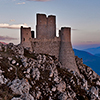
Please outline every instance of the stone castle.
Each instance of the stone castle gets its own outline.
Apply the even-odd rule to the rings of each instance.
[[[23,28],[25,27],[21,26],[21,45],[23,45],[25,47],[29,47],[30,49],[31,50],[36,52],[37,53],[50,54],[48,55],[56,56],[59,60],[64,68],[70,68],[72,70],[77,71],[77,67],[76,65],[75,58],[71,43],[71,28],[69,27],[62,27],[60,31],[59,29],[59,37],[56,37],[56,16],[52,15],[49,15],[48,17],[44,14],[37,14],[36,16],[37,20],[36,31],[36,38],[34,38],[34,31],[31,31],[31,27],[27,28]]]

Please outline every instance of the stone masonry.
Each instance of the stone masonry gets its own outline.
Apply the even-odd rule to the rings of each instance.
[[[59,37],[56,37],[56,16],[53,15],[49,15],[48,17],[44,14],[37,14],[36,19],[37,17],[36,33],[36,38],[34,38],[34,34],[33,30],[31,33],[31,29],[30,27],[28,28],[23,28],[23,26],[21,26],[21,45],[23,45],[25,47],[29,47],[31,51],[35,51],[37,53],[50,54],[48,55],[56,56],[60,61],[63,67],[68,69],[68,68],[74,71],[78,72],[77,70],[76,61],[75,63],[75,58],[71,43],[71,28],[69,27],[62,27],[60,31],[59,29]]]

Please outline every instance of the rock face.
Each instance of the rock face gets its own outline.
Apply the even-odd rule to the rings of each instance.
[[[83,64],[82,59],[76,57],[76,64],[79,71],[79,73],[77,73],[73,71],[70,70],[72,69],[63,69],[60,63],[56,57],[45,54],[38,54],[31,52],[26,48],[24,48],[18,45],[16,46],[12,44],[11,44],[6,45],[6,49],[4,44],[0,45],[0,89],[0,100],[100,100],[100,77],[89,67]]]

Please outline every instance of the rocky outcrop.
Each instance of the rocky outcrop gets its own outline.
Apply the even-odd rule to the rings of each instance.
[[[13,94],[20,95],[20,98],[19,99],[23,100],[25,97],[25,100],[34,100],[34,98],[30,93],[29,95],[29,91],[31,87],[31,86],[26,78],[26,81],[25,79],[19,80],[20,79],[16,79],[14,80],[13,81],[8,83],[8,85],[11,89],[13,92]],[[19,98],[17,97],[18,98],[14,97],[10,100],[15,100]]]
[[[8,80],[4,77],[3,73],[5,72],[1,70],[0,71],[0,84],[6,84]]]
[[[37,54],[28,50],[28,48],[22,48],[24,47],[18,45],[16,46],[12,44],[5,45],[1,44],[0,45],[0,100],[100,100],[100,77],[89,67],[83,64],[82,59],[76,57],[76,64],[79,71],[79,73],[74,72],[69,69],[63,69],[60,63],[56,57],[45,54]]]

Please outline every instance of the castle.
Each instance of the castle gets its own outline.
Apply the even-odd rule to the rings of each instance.
[[[76,71],[77,73],[77,68],[75,60],[75,58],[71,43],[71,28],[69,27],[62,27],[60,31],[59,29],[59,37],[56,37],[56,16],[52,15],[49,15],[48,17],[44,14],[37,14],[36,16],[37,20],[36,31],[36,38],[34,38],[34,32],[33,30],[32,32],[30,27],[28,28],[23,28],[25,27],[21,26],[21,45],[23,45],[25,47],[29,47],[31,50],[36,52],[37,53],[50,54],[48,55],[56,56],[59,60],[64,68],[71,68],[69,69]]]

